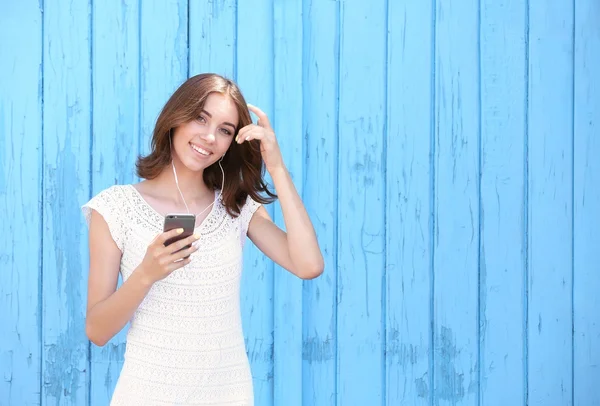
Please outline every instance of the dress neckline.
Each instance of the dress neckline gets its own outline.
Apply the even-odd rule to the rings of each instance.
[[[126,185],[131,189],[132,189],[134,194],[139,198],[143,205],[147,207],[151,212],[161,220],[163,223],[166,217],[166,216],[159,212],[150,204],[133,184]],[[218,189],[214,190],[214,191],[214,202],[212,205],[211,209],[204,219],[196,226],[195,226],[194,230],[201,229],[208,221],[213,215],[216,210],[216,206],[220,203],[217,201]]]

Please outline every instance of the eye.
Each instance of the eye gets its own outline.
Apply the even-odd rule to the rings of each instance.
[[[221,131],[226,135],[230,136],[232,135],[231,131],[228,130],[224,128],[222,128]]]
[[[206,120],[204,116],[200,115],[197,119],[199,122],[204,123],[206,122]]]

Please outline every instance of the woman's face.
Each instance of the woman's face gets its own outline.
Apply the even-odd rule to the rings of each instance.
[[[239,121],[239,115],[235,104],[229,96],[218,93],[211,93],[206,100],[203,110],[196,119],[181,125],[174,130],[173,139],[174,154],[173,159],[178,159],[185,167],[194,172],[203,170],[219,160],[225,154],[234,138]]]

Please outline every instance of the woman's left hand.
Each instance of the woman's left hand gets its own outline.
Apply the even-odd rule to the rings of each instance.
[[[256,114],[259,120],[256,124],[250,124],[240,129],[236,139],[239,145],[246,141],[259,140],[261,154],[267,170],[271,173],[274,170],[283,167],[283,161],[282,157],[273,128],[272,128],[267,116],[262,110],[255,106],[248,104],[249,110]]]

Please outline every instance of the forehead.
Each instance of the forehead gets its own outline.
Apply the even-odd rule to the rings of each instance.
[[[229,95],[218,93],[210,93],[205,102],[203,109],[211,115],[215,119],[222,121],[229,121],[235,123],[239,122],[239,115],[237,107],[234,101]]]

